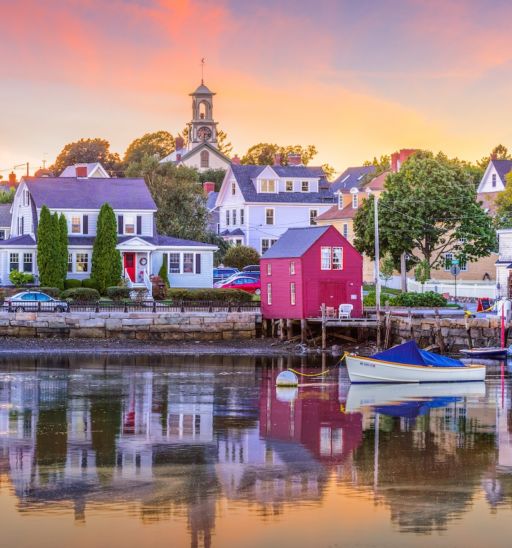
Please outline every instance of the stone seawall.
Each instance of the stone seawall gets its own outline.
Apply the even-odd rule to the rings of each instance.
[[[16,313],[0,312],[0,336],[23,337],[106,338],[173,341],[188,340],[220,340],[247,339],[255,337],[256,325],[260,317],[259,312],[196,312],[170,313],[134,312],[130,313],[116,312],[102,312],[42,313],[20,312]]]
[[[439,318],[395,317],[391,318],[390,340],[392,344],[397,344],[406,340],[414,339],[423,347],[431,344],[444,345],[447,351],[469,346],[470,342],[474,347],[487,346],[500,346],[501,324],[499,318]]]

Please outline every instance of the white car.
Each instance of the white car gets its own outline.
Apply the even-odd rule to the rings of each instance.
[[[57,300],[44,293],[35,291],[24,291],[5,299],[5,306],[7,306],[9,311],[23,312],[24,311],[41,311],[64,312],[68,310],[68,303],[65,301]]]

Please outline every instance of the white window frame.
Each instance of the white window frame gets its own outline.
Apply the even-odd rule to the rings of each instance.
[[[275,208],[265,208],[265,225],[270,226],[274,226],[275,224]],[[272,221],[270,224],[268,221],[268,213],[271,212],[272,212]]]
[[[23,272],[32,274],[34,271],[34,254],[31,252],[23,252],[22,256],[23,258],[23,262],[22,264],[23,268]],[[25,269],[25,265],[28,264],[29,262],[31,265],[30,271]],[[25,261],[26,257],[30,257],[30,261]]]
[[[301,181],[301,192],[310,192],[310,182],[308,181]]]
[[[291,282],[290,285],[290,305],[295,306],[296,304],[296,284],[295,282]]]
[[[267,263],[267,275],[270,276],[272,275],[272,265],[269,261],[269,263]]]
[[[172,251],[168,253],[168,273],[171,274],[181,274],[182,268],[182,257],[180,252],[176,252]],[[178,270],[176,271],[174,266],[172,270],[171,268],[171,255],[177,256],[178,260],[177,265],[178,263]],[[177,263],[172,263],[175,264]]]
[[[3,240],[5,240],[6,230],[2,229],[0,231],[0,241]]]
[[[230,210],[228,209],[226,209],[225,222],[226,226],[230,226]]]
[[[76,254],[75,252],[74,263],[75,273],[83,274],[90,273],[90,259],[89,255],[91,255],[87,252],[77,252]],[[79,264],[85,264],[86,266],[85,270],[79,270],[78,267]],[[78,258],[80,256],[84,256],[86,257],[86,261],[79,261]]]
[[[182,272],[180,272],[184,275],[191,275],[195,274],[195,253],[191,252],[183,252],[181,258]],[[191,255],[192,257],[192,269],[190,272],[186,272],[185,269],[185,256],[189,256]]]
[[[70,233],[73,234],[82,234],[82,224],[83,220],[81,216],[79,215],[72,215],[70,219]],[[78,219],[79,223],[78,225],[79,229],[78,231],[73,230],[74,224],[74,219]]]
[[[23,198],[22,203],[23,201],[23,206],[26,207],[29,205],[29,193],[28,189],[24,189],[23,194]]]
[[[348,223],[344,223],[343,226],[342,230],[342,234],[347,240],[348,238],[349,231],[349,227]]]
[[[237,209],[233,209],[232,212],[232,224],[234,227],[237,223]]]
[[[242,207],[242,209],[240,209],[240,225],[244,225],[245,223],[245,211]]]
[[[19,271],[20,265],[20,253],[18,252],[9,252],[9,272],[15,271]],[[12,268],[11,267],[12,264],[16,264],[17,268],[16,269]],[[12,259],[13,257],[17,257],[17,258],[14,262]]]
[[[260,179],[260,192],[263,193],[276,193],[276,180],[274,179]]]
[[[321,246],[321,270],[331,270],[332,268],[332,248],[329,246]],[[328,257],[328,266],[325,261]]]
[[[276,238],[261,238],[260,243],[260,254],[262,255],[276,243],[278,239]],[[266,250],[263,250],[263,241],[268,242],[268,246]]]
[[[74,257],[72,252],[68,252],[67,273],[73,273],[74,271]]]
[[[340,191],[340,193],[338,193],[338,209],[343,209],[343,195]]]
[[[359,203],[359,196],[357,191],[352,193],[352,208],[354,209],[358,209]]]
[[[312,226],[316,226],[317,224],[316,219],[318,216],[318,209],[314,208],[316,209],[309,209],[309,225]],[[314,217],[313,214],[313,213],[315,213]]]
[[[492,188],[495,188],[497,185],[497,177],[496,173],[493,173],[491,176],[491,182]]]
[[[344,254],[344,252],[343,247],[339,246],[336,246],[332,247],[332,255],[331,262],[332,270],[343,270]],[[337,252],[339,252],[339,262],[337,256]]]
[[[291,261],[289,265],[289,274],[291,275],[295,275],[295,261]]]
[[[233,181],[231,184],[231,195],[236,195],[236,183]]]
[[[123,230],[124,230],[123,234],[132,235],[136,234],[136,216],[131,214],[129,214],[123,216],[123,221],[124,225]],[[129,232],[127,228],[128,227],[133,226],[133,231]],[[128,222],[128,220],[130,220],[133,222]]]
[[[271,283],[267,283],[267,305],[272,305],[272,285]]]
[[[288,192],[293,192],[294,190],[294,184],[293,180],[286,180],[285,183],[285,191]],[[290,188],[289,189],[289,184],[292,187]]]

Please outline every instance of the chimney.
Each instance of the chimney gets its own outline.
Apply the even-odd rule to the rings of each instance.
[[[77,164],[75,167],[76,177],[79,178],[87,178],[88,174],[87,169],[87,165],[82,165]]]
[[[301,154],[289,154],[288,157],[288,165],[297,166],[302,164]]]
[[[10,172],[8,178],[8,183],[10,187],[12,187],[16,186],[17,182],[16,175],[14,172]]]
[[[416,149],[401,149],[400,152],[400,165],[401,165],[411,156],[416,152]]]
[[[394,173],[398,172],[398,161],[400,153],[396,152],[392,154],[391,155],[391,171]]]
[[[184,148],[184,141],[183,137],[179,136],[178,135],[175,139],[175,147],[176,151],[178,151]]]
[[[214,192],[215,190],[215,183],[213,182],[209,182],[209,181],[203,183],[203,189],[206,196],[211,192]]]
[[[233,164],[240,165],[241,163],[241,161],[237,154],[231,159],[231,163]]]
[[[282,157],[281,154],[277,153],[275,153],[274,156],[274,165],[276,166],[280,166],[281,164]]]

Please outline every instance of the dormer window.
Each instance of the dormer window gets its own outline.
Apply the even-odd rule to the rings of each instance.
[[[307,181],[302,181],[301,186],[301,191],[304,192],[309,192],[309,182]]]
[[[271,179],[261,179],[260,182],[260,191],[263,193],[275,193],[276,189],[276,184],[275,180]]]
[[[493,174],[492,175],[492,187],[495,188],[497,183],[497,177],[495,173]]]
[[[293,192],[293,181],[286,181],[285,186],[286,193],[287,192]]]
[[[358,193],[358,189],[354,187],[354,188],[351,189],[352,201],[352,207],[353,209],[357,209],[359,204]]]

